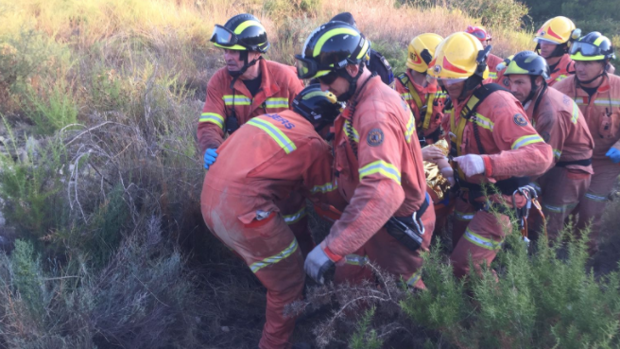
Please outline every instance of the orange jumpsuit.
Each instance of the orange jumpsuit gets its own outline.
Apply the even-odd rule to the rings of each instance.
[[[218,148],[223,141],[225,133],[225,119],[232,115],[233,107],[240,126],[256,116],[267,113],[276,113],[289,109],[295,97],[303,88],[303,84],[297,77],[295,68],[261,58],[258,63],[261,71],[261,87],[258,93],[253,97],[243,82],[238,79],[234,85],[234,93],[230,86],[233,79],[225,68],[219,69],[208,83],[206,101],[197,127],[197,136],[201,154],[208,148]],[[285,219],[297,236],[305,256],[313,247],[308,228],[305,200],[300,194],[293,194],[286,200],[278,204]]]
[[[222,242],[239,254],[267,289],[266,321],[259,347],[263,349],[290,348],[289,340],[294,328],[295,319],[284,316],[283,311],[286,305],[301,298],[305,278],[302,255],[295,236],[286,224],[276,203],[287,197],[291,192],[299,190],[309,195],[338,194],[331,179],[332,173],[331,169],[332,159],[330,147],[314,130],[313,126],[305,119],[292,111],[284,111],[277,114],[269,114],[255,117],[240,128],[218,148],[219,158],[205,175],[201,197],[201,209],[206,225]]]
[[[409,105],[412,111],[416,121],[416,127],[423,135],[426,139],[427,143],[431,144],[437,141],[440,136],[440,128],[443,118],[443,110],[446,98],[446,93],[439,88],[436,82],[430,83],[424,87],[415,83],[409,71],[403,76],[399,76],[396,80],[395,89],[405,100]]]
[[[477,106],[475,115],[468,121],[460,115],[471,97],[457,103],[445,124],[452,141],[456,146],[457,155],[481,154],[485,164],[485,173],[466,178],[461,175],[461,192],[455,206],[456,219],[453,226],[453,243],[455,247],[450,257],[456,276],[461,277],[469,272],[469,257],[470,253],[474,266],[478,269],[482,263],[490,264],[495,257],[503,242],[506,227],[511,226],[508,216],[500,214],[498,219],[491,213],[477,207],[488,199],[493,202],[501,202],[497,195],[474,198],[472,192],[464,188],[468,183],[475,184],[493,183],[513,177],[542,175],[550,166],[553,158],[551,147],[546,144],[527,121],[523,108],[510,92],[500,90],[492,93]],[[484,149],[479,149],[475,134],[474,123],[478,129],[479,139]],[[526,201],[521,195],[517,195],[517,206],[522,207]],[[513,197],[503,194],[503,199],[510,204]],[[470,194],[475,204],[470,203]]]
[[[614,164],[605,154],[612,146],[620,150],[620,77],[613,75],[608,75],[591,97],[582,89],[576,86],[576,77],[572,76],[557,84],[554,88],[574,99],[584,116],[595,143],[592,166],[594,171],[590,186],[578,208],[579,216],[578,228],[585,228],[591,221],[590,244],[590,253],[598,251],[598,237],[601,226],[601,218],[610,194],[620,174],[620,164]]]
[[[554,167],[537,180],[538,188],[542,195],[542,206],[547,222],[547,232],[550,240],[554,240],[563,227],[565,219],[571,214],[588,189],[593,172],[591,164],[584,163],[580,164],[574,162],[581,160],[591,161],[594,146],[594,142],[582,113],[572,99],[553,88],[548,86],[541,97],[540,93],[528,103],[525,108],[529,120],[547,144],[551,145],[554,156]],[[540,99],[536,111],[534,108],[539,95]]]
[[[569,54],[564,54],[551,72],[549,79],[547,79],[548,86],[553,86],[557,83],[567,78],[575,73],[574,62],[571,58]]]
[[[423,288],[420,278],[420,269],[423,263],[421,252],[428,251],[434,227],[435,216],[431,203],[421,218],[425,231],[422,247],[414,252],[392,237],[384,226],[391,216],[405,217],[417,212],[428,198],[421,149],[416,135],[415,121],[410,109],[397,93],[386,85],[377,77],[372,77],[357,95],[358,104],[352,116],[350,103],[336,121],[334,147],[335,156],[334,169],[336,173],[339,191],[348,203],[340,219],[336,221],[322,244],[323,249],[335,256],[344,257],[336,266],[335,281],[358,281],[369,276],[367,268],[359,268],[368,259],[385,270],[401,277],[409,286]]]
[[[487,59],[487,65],[489,69],[489,78],[493,80],[493,82],[497,82],[498,75],[497,72],[497,65],[503,62],[504,59],[493,54],[489,54],[488,58]]]

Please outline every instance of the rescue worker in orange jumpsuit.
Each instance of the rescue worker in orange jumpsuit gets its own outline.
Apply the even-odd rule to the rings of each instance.
[[[465,32],[470,34],[476,37],[481,42],[483,47],[485,48],[491,44],[492,36],[482,27],[474,26],[470,26],[467,27]],[[487,60],[487,64],[489,71],[489,77],[493,82],[497,82],[498,77],[496,68],[504,59],[493,54],[489,53]]]
[[[335,139],[333,143],[335,155],[334,168],[339,191],[348,203],[341,216],[333,225],[327,237],[307,256],[304,269],[316,282],[323,282],[323,273],[337,262],[335,280],[357,282],[368,276],[368,268],[361,268],[360,264],[371,261],[386,271],[402,278],[403,282],[412,287],[423,288],[419,270],[423,263],[421,252],[428,250],[434,226],[435,215],[427,192],[420,145],[416,135],[415,120],[410,109],[397,92],[391,89],[365,67],[370,44],[357,29],[343,22],[329,22],[316,29],[307,39],[301,55],[296,55],[299,77],[305,79],[318,78],[323,89],[333,92],[339,100],[347,102],[347,107],[335,122]]]
[[[598,250],[598,237],[601,226],[601,218],[610,194],[620,173],[620,77],[609,74],[606,68],[610,59],[614,59],[614,50],[609,39],[598,32],[592,32],[577,40],[571,47],[571,57],[575,62],[576,74],[555,85],[556,89],[574,99],[584,116],[595,143],[592,165],[594,172],[590,186],[578,209],[579,215],[578,228],[585,228],[591,223],[589,246],[592,254]]]
[[[540,187],[536,189],[542,194],[542,207],[547,223],[547,232],[549,239],[553,242],[564,225],[565,220],[573,211],[588,190],[593,171],[591,166],[594,143],[585,119],[575,102],[568,96],[547,85],[550,70],[545,60],[531,51],[522,51],[515,55],[503,73],[510,81],[510,89],[513,94],[524,106],[528,119],[548,145],[552,146],[555,166],[535,181]]]
[[[460,215],[453,225],[453,243],[455,247],[451,255],[455,275],[461,277],[469,273],[469,255],[477,270],[482,264],[491,264],[503,242],[506,228],[510,226],[509,216],[501,213],[497,219],[489,209],[503,200],[498,194],[485,196],[482,185],[494,183],[510,206],[514,197],[518,208],[526,205],[526,198],[517,191],[530,182],[528,176],[542,175],[550,166],[553,159],[551,146],[547,145],[527,120],[522,106],[510,93],[496,84],[481,84],[489,76],[485,58],[492,47],[483,48],[479,40],[470,34],[459,32],[447,37],[438,47],[433,60],[429,65],[429,75],[437,79],[453,101],[454,108],[449,113],[449,119],[446,125],[451,144],[451,154],[455,163],[460,192],[455,209]]]
[[[428,64],[431,61],[436,47],[443,39],[441,36],[431,33],[427,33],[416,36],[412,39],[408,47],[407,72],[401,74],[397,76],[395,88],[410,106],[416,121],[416,127],[418,131],[420,140],[426,140],[426,143],[431,144],[439,140],[441,133],[441,123],[443,119],[443,111],[446,95],[438,86],[435,81],[427,81],[427,74]]]
[[[443,110],[445,106],[446,95],[433,79],[428,79],[427,70],[436,48],[443,39],[440,35],[432,33],[426,33],[414,37],[409,44],[406,64],[407,72],[397,75],[395,89],[405,99],[412,111],[416,121],[416,127],[421,144],[432,144],[437,142],[442,136],[441,124],[443,120]],[[437,147],[422,147],[423,160],[437,164],[442,175],[450,181],[453,180],[453,171],[443,153]],[[446,220],[451,210],[448,199],[440,200],[432,196],[436,215],[436,223],[435,227],[439,230],[443,228]]]
[[[320,86],[316,84],[307,87],[298,94],[293,104],[293,109],[254,117],[241,127],[218,148],[219,156],[228,160],[215,162],[205,176],[201,198],[201,210],[206,224],[212,233],[241,257],[255,274],[267,290],[266,321],[259,345],[259,349],[291,348],[289,340],[294,328],[295,318],[284,316],[284,306],[302,298],[305,276],[303,269],[303,258],[294,235],[286,223],[276,203],[290,195],[293,191],[300,190],[310,196],[334,193],[335,185],[331,178],[332,155],[329,146],[318,133],[327,130],[340,111],[340,105],[333,94],[321,91]]]
[[[294,67],[266,60],[262,56],[270,46],[265,29],[257,18],[249,14],[239,14],[228,20],[224,26],[216,25],[211,38],[215,46],[223,49],[226,67],[219,69],[210,80],[207,87],[205,104],[198,123],[197,136],[201,153],[204,158],[204,166],[207,170],[218,157],[217,149],[223,141],[225,134],[232,134],[242,125],[254,117],[266,113],[277,113],[291,108],[294,97],[303,89],[303,83],[297,78]],[[307,254],[314,246],[308,228],[308,219],[306,215],[305,199],[300,194],[293,194],[286,201],[278,204],[285,219],[297,236],[303,252]]]
[[[537,43],[535,51],[547,61],[551,72],[547,81],[548,85],[551,86],[571,75],[575,73],[574,64],[568,53],[571,43],[579,37],[581,32],[570,19],[562,16],[557,16],[545,22],[540,28],[535,35],[534,41]]]

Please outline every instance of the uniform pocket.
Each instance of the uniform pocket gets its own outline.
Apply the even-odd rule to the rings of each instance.
[[[351,163],[349,160],[347,139],[343,139],[335,148],[335,163],[334,168],[336,172],[336,179],[338,182],[338,188],[344,198],[348,201],[353,194],[358,181],[355,177],[357,174],[357,170],[351,167]]]
[[[599,133],[601,137],[607,140],[615,140],[617,137],[618,131],[620,127],[620,111],[615,107],[613,111],[610,115],[607,111],[602,111],[601,120],[599,127]]]

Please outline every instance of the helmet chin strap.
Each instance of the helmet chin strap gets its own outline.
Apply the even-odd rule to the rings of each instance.
[[[582,85],[587,85],[595,81],[595,80],[601,78],[599,77],[607,76],[607,72],[604,68],[603,70],[604,71],[600,74],[591,79],[583,81],[578,78],[575,76],[576,79],[579,85],[584,86]],[[602,84],[603,80],[601,80],[601,82],[597,87],[597,88]]]
[[[257,57],[259,58],[254,59],[250,62],[248,62],[249,51],[240,51],[240,58],[243,60],[244,64],[240,70],[236,71],[232,71],[228,70],[229,75],[233,77],[233,86],[236,79],[237,79],[246,72],[249,68],[257,63],[262,57],[262,56]]]
[[[244,62],[244,66],[238,71],[232,71],[228,70],[229,75],[233,77],[233,78],[230,84],[230,89],[233,91],[232,106],[230,110],[230,115],[226,119],[226,130],[230,135],[234,132],[239,128],[239,124],[238,119],[236,115],[235,105],[236,91],[234,88],[236,81],[246,72],[248,68],[257,63],[262,57],[262,55],[248,63],[248,51],[240,51],[240,58],[242,58]]]
[[[562,44],[560,44],[556,45],[556,46],[552,52],[548,57],[542,57],[546,59],[550,58],[561,57],[568,51],[568,47],[566,43]],[[537,44],[534,51],[539,55],[541,56],[540,49],[540,43],[537,43]]]
[[[530,92],[523,102],[522,105],[525,105],[532,100],[538,91],[538,89],[535,83],[537,76],[530,75],[531,88]]]
[[[459,94],[458,100],[461,100],[468,96],[470,91],[471,91],[477,87],[478,85],[482,85],[483,80],[481,76],[474,74],[465,80],[465,83],[462,90],[460,96]]]
[[[354,78],[346,70],[346,68],[344,68],[339,71],[339,75],[344,78],[349,82],[349,88],[347,92],[337,97],[337,100],[341,102],[345,102],[351,99],[354,95],[357,88],[357,83],[360,76],[362,75],[365,64],[359,64],[360,69]]]

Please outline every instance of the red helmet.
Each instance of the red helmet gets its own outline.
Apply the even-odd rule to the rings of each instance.
[[[482,27],[472,26],[471,25],[467,27],[466,32],[474,36],[478,39],[483,43],[488,40],[492,39],[491,35]]]

